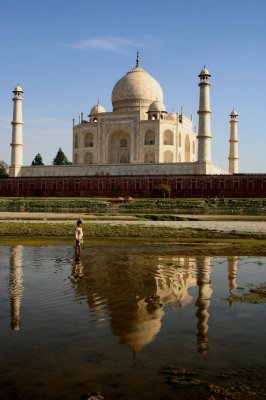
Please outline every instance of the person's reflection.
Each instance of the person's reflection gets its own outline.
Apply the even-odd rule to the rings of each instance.
[[[198,257],[198,274],[197,278],[198,292],[198,296],[195,304],[197,308],[196,315],[198,319],[197,326],[198,333],[197,334],[197,342],[198,352],[203,353],[207,353],[209,349],[208,338],[208,322],[209,316],[208,309],[210,305],[211,298],[212,292],[210,275],[211,269],[210,263],[211,259],[210,257]]]
[[[10,294],[11,316],[11,320],[10,325],[12,330],[16,331],[20,331],[20,311],[22,294],[22,290],[23,274],[22,270],[23,256],[23,247],[19,245],[11,248],[10,251]]]
[[[80,257],[75,260],[75,264],[73,266],[72,275],[75,281],[77,282],[81,280],[84,274],[83,271],[83,265]]]
[[[228,277],[229,291],[232,296],[237,288],[237,283],[236,283],[238,268],[238,256],[228,256]],[[229,299],[229,305],[231,306],[233,305],[233,301],[230,301]]]

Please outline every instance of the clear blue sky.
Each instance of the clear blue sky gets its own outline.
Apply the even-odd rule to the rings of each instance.
[[[240,172],[266,172],[265,150],[266,146],[266,0],[198,0],[137,0],[133,1],[117,0],[102,0],[98,2],[86,0],[14,0],[1,2],[0,25],[0,52],[1,56],[0,95],[0,159],[10,164],[10,154],[12,107],[12,90],[18,82],[24,89],[23,117],[24,121],[24,164],[29,165],[38,151],[42,154],[45,164],[50,164],[60,146],[72,160],[72,118],[83,112],[85,116],[98,99],[111,112],[111,92],[115,82],[134,66],[136,51],[139,49],[142,67],[158,80],[164,90],[164,100],[167,110],[179,110],[182,104],[186,115],[192,114],[197,125],[198,93],[198,74],[205,63],[212,75],[211,99],[212,119],[212,158],[216,165],[228,169],[229,114],[234,106],[239,114],[239,140]]]

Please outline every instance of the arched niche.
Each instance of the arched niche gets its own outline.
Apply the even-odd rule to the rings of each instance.
[[[186,135],[185,140],[185,162],[190,162],[190,140],[188,135]]]
[[[127,132],[123,130],[116,130],[112,132],[109,135],[107,151],[108,157],[108,163],[111,164],[121,164],[130,163],[130,134]]]
[[[74,147],[75,149],[78,148],[78,134],[75,134],[74,137]]]
[[[84,155],[84,164],[93,164],[93,154],[90,152],[86,152]]]
[[[128,148],[128,146],[127,139],[124,138],[120,140],[120,148]]]
[[[173,152],[169,150],[166,150],[164,153],[164,163],[172,163],[173,161]]]
[[[89,132],[85,134],[84,139],[84,147],[93,147],[94,145],[94,137],[92,133]]]
[[[145,152],[145,156],[144,161],[146,163],[155,163],[155,155],[154,151],[149,150]]]
[[[154,145],[155,143],[155,132],[151,130],[148,130],[145,134],[144,144],[147,145]]]
[[[78,155],[77,152],[74,156],[74,164],[78,164]]]
[[[178,162],[181,162],[181,153],[179,151],[178,156]]]
[[[180,131],[178,135],[178,146],[181,147],[182,140],[182,136]]]
[[[173,132],[171,130],[167,129],[168,130],[164,131],[164,145],[173,145]]]
[[[195,155],[195,141],[193,141],[192,150],[193,155]]]

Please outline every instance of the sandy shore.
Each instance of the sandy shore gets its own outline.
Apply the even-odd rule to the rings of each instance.
[[[37,223],[68,223],[75,222],[79,217],[86,223],[92,222],[95,224],[124,225],[141,225],[147,227],[151,226],[158,227],[168,227],[176,229],[183,229],[187,228],[194,229],[206,229],[221,232],[230,232],[262,234],[266,234],[266,226],[265,217],[229,216],[221,216],[191,215],[181,216],[189,218],[196,219],[198,220],[178,221],[154,221],[136,218],[136,217],[128,215],[122,216],[114,216],[110,217],[104,214],[100,217],[86,214],[75,214],[67,213],[63,214],[55,213],[34,213],[12,212],[0,212],[0,223],[3,221],[17,222],[21,221],[26,222]]]

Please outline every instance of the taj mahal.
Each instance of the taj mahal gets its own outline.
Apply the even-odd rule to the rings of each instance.
[[[211,148],[212,134],[211,130],[210,81],[211,76],[205,65],[198,76],[199,82],[198,133],[193,126],[192,117],[185,116],[182,112],[168,112],[164,104],[163,91],[159,83],[147,72],[141,67],[138,52],[135,66],[120,79],[114,86],[112,92],[112,111],[106,111],[105,107],[98,103],[91,108],[86,120],[81,112],[77,122],[73,118],[73,165],[55,166],[23,166],[23,121],[22,114],[23,90],[19,85],[15,87],[13,99],[14,104],[13,111],[11,153],[10,177],[42,177],[75,176],[100,176],[161,175],[187,175],[191,174],[222,175],[238,173],[238,154],[237,113],[234,109],[230,114],[229,161],[228,172],[214,165],[211,155]]]

